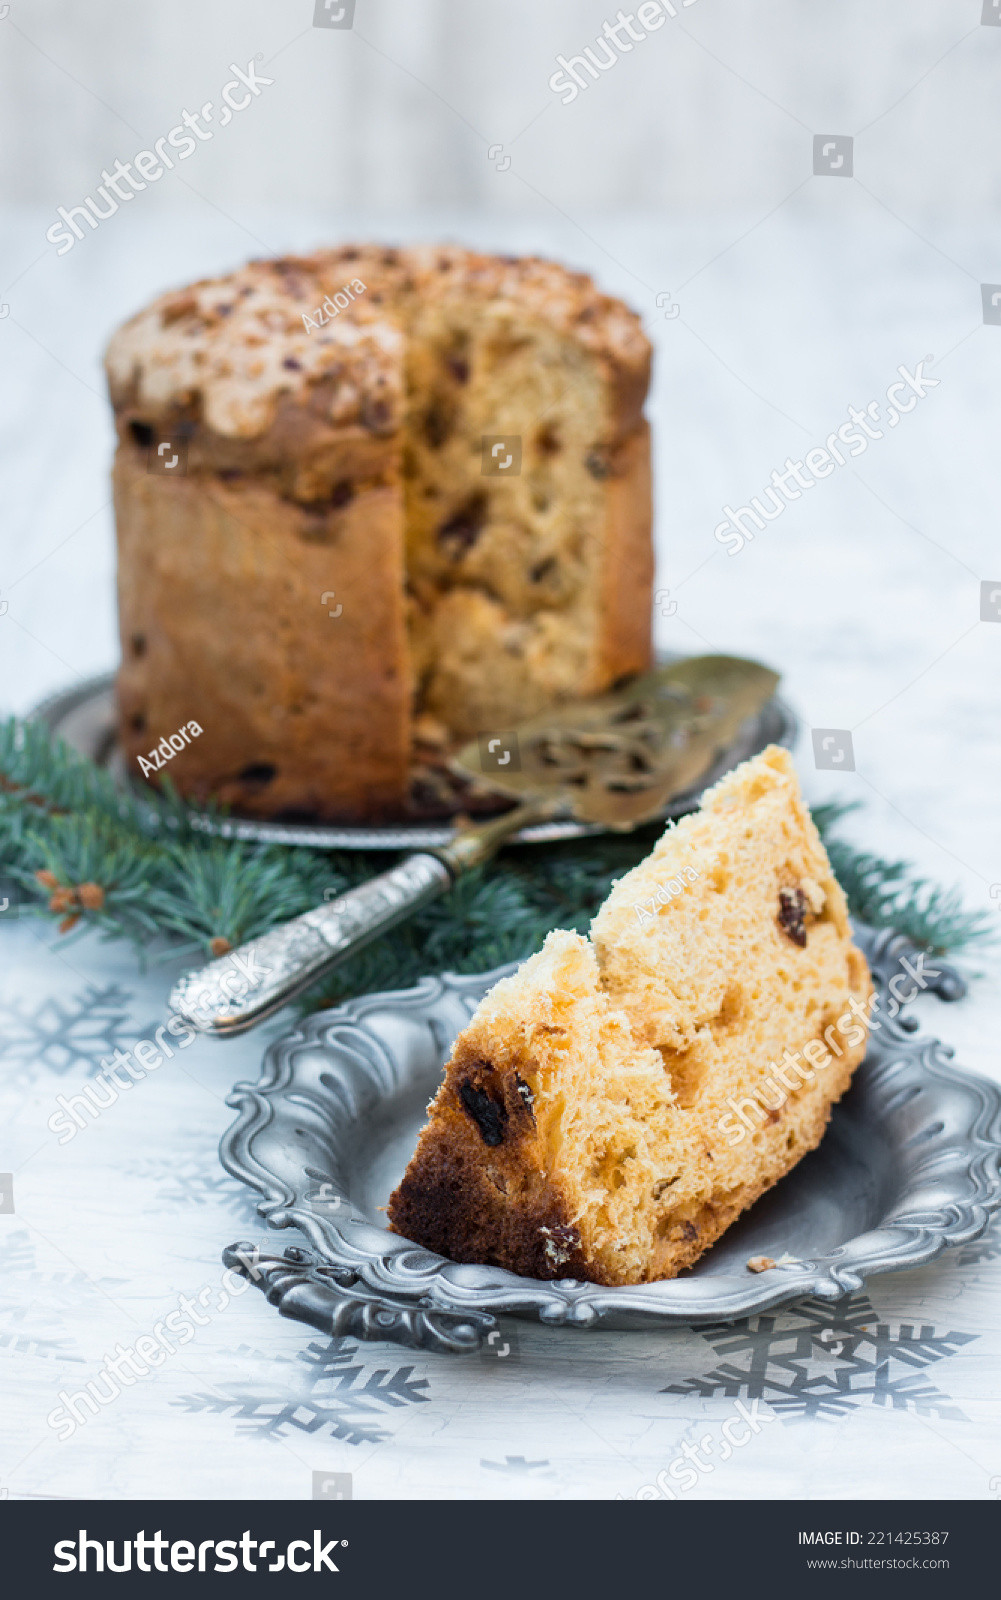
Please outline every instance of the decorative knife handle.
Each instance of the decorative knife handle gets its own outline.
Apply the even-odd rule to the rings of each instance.
[[[196,1031],[221,1038],[245,1032],[267,1018],[335,965],[450,888],[454,877],[442,859],[429,853],[413,854],[396,867],[342,894],[336,899],[262,935],[182,978],[172,992],[169,1004]]]

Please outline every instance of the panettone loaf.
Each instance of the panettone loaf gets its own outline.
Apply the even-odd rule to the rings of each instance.
[[[704,797],[701,810],[670,827],[647,859],[618,882],[594,921],[590,940],[569,932],[552,932],[541,952],[491,990],[459,1037],[414,1157],[388,1208],[394,1230],[459,1262],[493,1263],[536,1278],[572,1277],[614,1286],[669,1278],[696,1260],[740,1213],[820,1141],[832,1109],[864,1055],[870,982],[865,960],[852,943],[845,903],[785,752],[773,746],[729,775]]]
[[[414,787],[414,772],[476,734],[501,730],[568,697],[595,692],[650,665],[650,442],[642,411],[649,375],[649,346],[634,315],[583,277],[545,261],[482,256],[457,248],[382,249],[371,246],[258,263],[163,297],[123,326],[108,346],[107,367],[119,438],[115,475],[122,655],[119,696],[123,742],[132,771],[161,738],[194,721],[203,731],[171,760],[170,775],[183,793],[260,816],[359,821],[404,815],[428,802]]]

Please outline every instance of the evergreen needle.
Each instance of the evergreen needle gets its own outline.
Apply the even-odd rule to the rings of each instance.
[[[110,775],[53,737],[43,725],[10,719],[0,725],[0,899],[13,888],[22,909],[54,920],[67,936],[95,928],[105,938],[130,940],[140,955],[206,957],[222,953],[384,869],[388,861],[369,852],[325,851],[226,840],[208,834],[170,785],[147,795],[121,789]],[[526,957],[555,926],[583,931],[613,883],[647,854],[661,830],[656,824],[629,836],[607,835],[550,846],[510,848],[486,868],[461,879],[450,893],[340,966],[318,993],[327,1003],[369,991],[407,987],[436,969],[473,973]],[[935,953],[959,952],[992,937],[989,913],[964,910],[958,891],[916,877],[909,865],[857,850],[834,832],[849,807],[821,806],[813,812],[854,915],[876,927],[894,927]]]

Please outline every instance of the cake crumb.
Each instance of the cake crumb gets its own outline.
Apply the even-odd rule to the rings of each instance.
[[[748,1270],[754,1273],[760,1273],[774,1268],[776,1264],[775,1260],[768,1256],[760,1255],[748,1259],[746,1265]]]

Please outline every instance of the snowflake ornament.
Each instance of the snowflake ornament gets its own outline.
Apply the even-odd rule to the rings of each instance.
[[[937,1334],[930,1325],[900,1324],[896,1331],[879,1319],[866,1295],[855,1295],[833,1305],[811,1298],[790,1310],[703,1329],[702,1334],[724,1360],[704,1376],[668,1386],[660,1392],[683,1395],[720,1396],[761,1400],[786,1421],[838,1417],[867,1403],[950,1420],[967,1420],[942,1391],[918,1377],[918,1371],[946,1358],[978,1336],[960,1332]]]
[[[31,1010],[15,1000],[0,1006],[0,1058],[29,1069],[40,1065],[61,1076],[82,1066],[94,1077],[100,1069],[102,1061],[124,1045],[125,1038],[133,1036],[127,1030],[130,995],[115,985],[102,989],[91,986],[66,1002],[51,996]]]
[[[299,1380],[278,1391],[249,1383],[219,1384],[220,1394],[203,1393],[185,1396],[174,1402],[190,1413],[229,1415],[242,1432],[280,1440],[293,1430],[309,1434],[326,1434],[350,1444],[379,1443],[389,1436],[380,1424],[387,1410],[427,1401],[428,1379],[413,1378],[414,1366],[400,1366],[394,1371],[379,1368],[366,1376],[366,1367],[355,1363],[359,1348],[353,1340],[335,1336],[325,1345],[314,1342],[298,1358],[306,1368],[296,1367]]]

